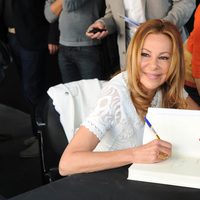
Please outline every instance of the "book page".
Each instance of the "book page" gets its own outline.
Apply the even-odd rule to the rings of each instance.
[[[151,123],[155,130],[162,140],[166,140],[172,144],[172,156],[176,156],[178,154],[179,156],[194,157],[200,158],[200,111],[194,110],[171,109],[157,108],[148,108],[147,118]],[[143,143],[146,143],[154,139],[155,139],[155,135],[154,135],[149,127],[145,124],[144,134],[143,139]]]
[[[148,182],[160,183],[164,184],[175,185],[189,187],[200,188],[200,122],[200,111],[189,110],[173,109],[149,108],[146,116],[162,140],[166,140],[172,144],[172,156],[168,159],[159,163],[149,164],[132,164],[129,169],[128,179],[132,180],[136,180]],[[156,138],[155,135],[149,127],[145,125],[143,140],[143,143],[146,143]]]

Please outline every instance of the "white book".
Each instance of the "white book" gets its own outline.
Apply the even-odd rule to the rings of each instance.
[[[147,119],[149,120],[161,139],[168,141],[172,144],[172,156],[168,159],[159,163],[149,164],[133,164],[129,167],[128,174],[128,179],[133,180],[156,183],[172,185],[188,187],[195,188],[200,188],[200,111],[194,110],[171,109],[159,108],[148,108]],[[143,143],[146,143],[156,138],[154,134],[153,134],[151,129],[145,124],[143,140]]]

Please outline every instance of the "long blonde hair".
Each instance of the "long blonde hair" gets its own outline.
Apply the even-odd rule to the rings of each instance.
[[[162,93],[162,107],[167,108],[186,108],[186,102],[183,96],[183,92],[185,76],[185,69],[184,62],[183,47],[182,40],[180,34],[175,25],[167,21],[157,19],[153,19],[155,20],[150,20],[142,24],[138,29],[131,41],[129,45],[127,53],[126,68],[128,76],[128,84],[131,95],[132,100],[141,119],[143,119],[146,114],[147,110],[151,103],[153,96],[149,96],[143,89],[140,83],[140,78],[139,74],[140,70],[141,50],[143,46],[145,38],[150,34],[155,33],[159,33],[167,35],[170,39],[172,43],[172,57],[166,80],[164,84],[159,87]]]

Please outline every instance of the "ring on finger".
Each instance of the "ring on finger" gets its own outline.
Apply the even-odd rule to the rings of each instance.
[[[168,154],[161,152],[159,152],[158,157],[158,159],[164,160],[168,158],[169,157]]]

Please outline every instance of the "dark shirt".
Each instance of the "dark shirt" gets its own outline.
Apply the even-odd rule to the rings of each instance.
[[[29,50],[37,50],[43,48],[47,48],[48,38],[48,31],[49,25],[44,15],[44,10],[45,0],[0,0],[0,4],[3,5],[4,10],[3,8],[4,23],[5,23],[7,27],[14,27],[16,31],[16,36],[21,45],[25,48]]]
[[[4,19],[4,22],[7,27],[14,27],[13,13],[12,8],[12,0],[5,0],[4,3],[5,4],[4,7],[3,15]]]
[[[21,45],[25,48],[31,50],[37,50],[48,47],[47,46],[48,40],[48,29],[49,25],[45,18],[44,14],[44,10],[45,0],[12,0],[13,2],[13,9],[14,23],[16,31],[16,35]]]
[[[6,31],[7,33],[6,27],[4,21],[3,15],[4,13],[3,14],[4,8],[4,0],[0,0],[0,40],[5,42],[6,40],[7,42],[6,37]]]
[[[16,36],[21,45],[25,48],[29,50],[35,50],[43,48],[47,48],[48,43],[54,44],[58,44],[59,33],[58,28],[57,22],[49,25],[44,15],[44,8],[45,0],[0,0],[0,39],[4,40],[8,27],[16,29]]]

